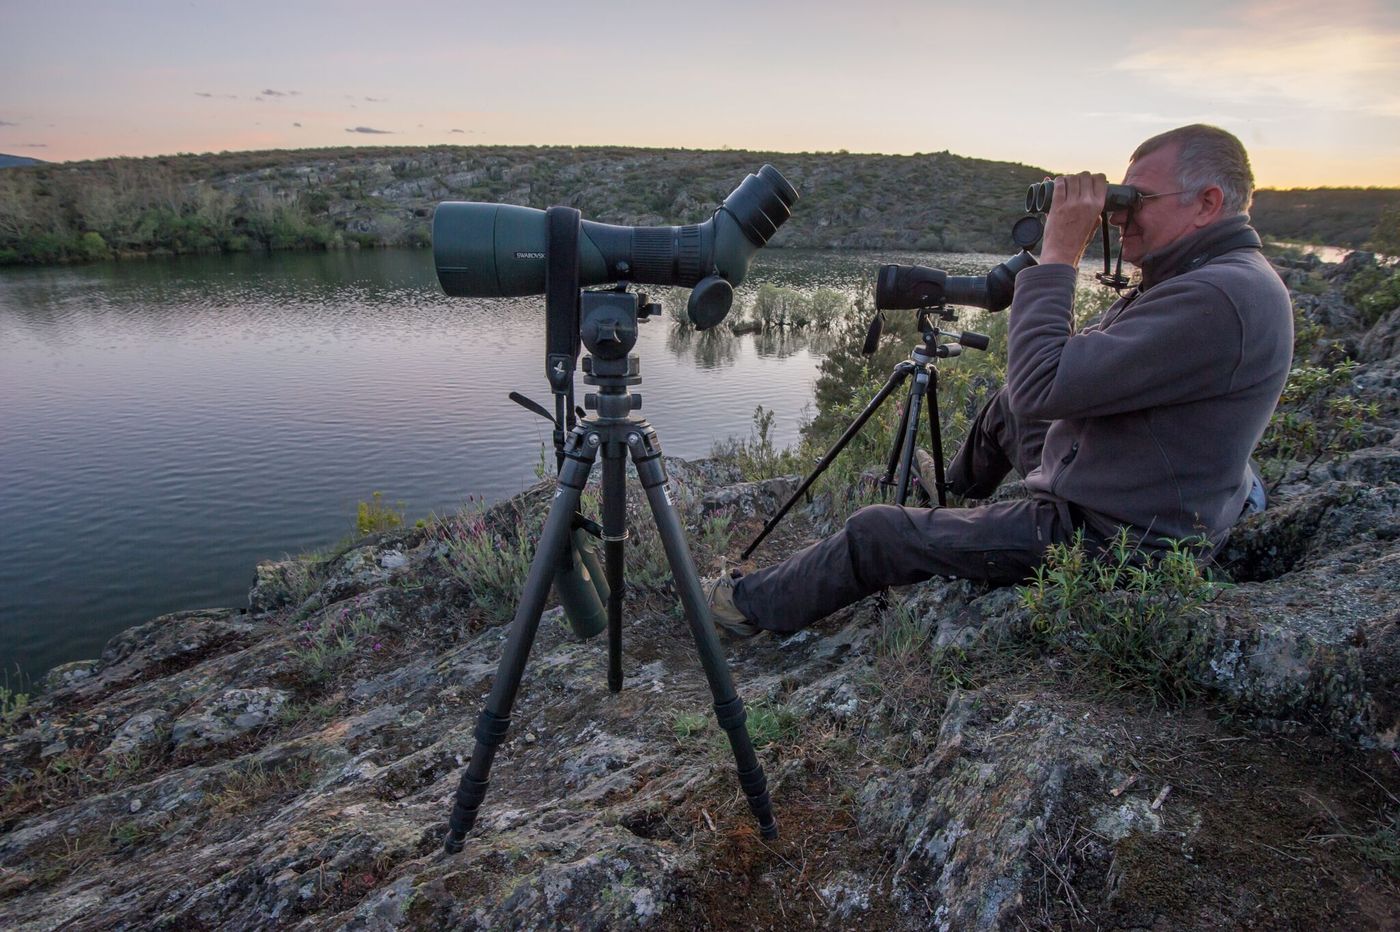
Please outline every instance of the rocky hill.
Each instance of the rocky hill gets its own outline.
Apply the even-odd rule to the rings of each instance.
[[[20,166],[36,165],[43,164],[41,160],[25,157],[16,156],[0,153],[0,168],[6,168]]]
[[[607,693],[603,643],[577,641],[554,608],[546,614],[479,824],[459,856],[441,854],[445,818],[501,648],[521,563],[550,492],[547,484],[486,512],[362,540],[337,555],[259,566],[247,607],[167,615],[120,635],[98,659],[54,670],[44,694],[7,714],[1,758],[0,907],[7,928],[688,929],[1304,928],[1385,929],[1400,926],[1400,394],[1400,308],[1372,323],[1344,296],[1349,282],[1376,269],[1364,257],[1336,267],[1303,260],[1281,270],[1295,291],[1301,323],[1322,328],[1313,359],[1354,358],[1350,389],[1377,406],[1348,457],[1281,465],[1273,507],[1241,525],[1220,568],[1233,584],[1107,593],[1063,628],[1036,591],[936,580],[868,600],[799,634],[729,643],[728,654],[771,785],[781,837],[763,841],[744,806],[687,630],[644,522],[631,523],[624,692]],[[794,485],[790,477],[745,482],[734,463],[670,461],[672,490],[704,573],[736,553]],[[844,500],[827,493],[793,515],[758,557],[765,563],[836,526]],[[1093,611],[1122,623],[1093,636]]]
[[[1039,169],[942,153],[908,156],[560,147],[437,147],[405,149],[342,149],[109,160],[41,167],[0,176],[0,260],[37,261],[133,253],[426,244],[433,208],[443,200],[479,200],[543,208],[558,203],[578,207],[588,219],[631,226],[702,222],[749,173],[771,161],[802,192],[801,208],[773,241],[777,246],[1011,252],[1010,227],[1020,212],[1027,184],[1044,176]]]
[[[793,217],[772,242],[778,247],[1013,253],[1009,230],[1023,207],[1026,186],[1046,176],[1042,168],[962,157],[945,152],[907,156],[587,147],[422,147],[418,148],[351,148],[190,155],[38,165],[0,174],[0,264],[84,260],[129,255],[428,244],[433,207],[443,200],[477,200],[544,208],[558,203],[576,206],[589,219],[631,226],[702,222],[746,174],[771,161],[800,190],[802,198]],[[1395,209],[1400,191],[1338,190],[1260,192],[1256,224],[1264,235],[1286,240],[1359,246],[1369,239],[1386,208]]]

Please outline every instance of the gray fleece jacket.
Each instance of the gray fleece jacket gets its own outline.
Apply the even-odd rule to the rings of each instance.
[[[1032,267],[1018,274],[1009,323],[1007,392],[1012,410],[1019,415],[1050,420],[1040,464],[1025,480],[1035,494],[1076,504],[1092,532],[1109,537],[1122,525],[1150,547],[1162,539],[1206,535],[1217,549],[1238,517],[1250,486],[1249,457],[1268,424],[1291,366],[1293,333],[1291,303],[1284,285],[1257,248],[1239,248],[1201,263],[1209,248],[1250,228],[1242,214],[1209,227],[1143,259],[1143,284],[1117,301],[1098,321],[1076,333],[1071,320],[1077,271],[1064,263]]]

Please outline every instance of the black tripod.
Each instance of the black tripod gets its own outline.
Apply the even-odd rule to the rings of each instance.
[[[918,327],[924,341],[912,349],[909,358],[897,364],[885,384],[819,462],[812,472],[741,555],[746,560],[856,435],[885,400],[907,379],[912,376],[907,399],[880,484],[884,488],[896,487],[895,501],[902,506],[907,500],[914,454],[917,444],[920,412],[926,398],[935,471],[934,490],[939,506],[946,505],[946,486],[937,393],[938,377],[935,360],[960,355],[964,347],[985,350],[989,344],[989,338],[981,333],[940,329],[935,319],[946,322],[956,321],[956,312],[945,305],[918,309]],[[873,353],[872,341],[878,341],[878,329],[872,328],[872,340],[867,341],[868,352]],[[945,337],[951,342],[939,342]]]
[[[655,305],[639,308],[638,296],[623,289],[577,294],[582,342],[593,355],[583,359],[584,381],[599,388],[584,398],[589,413],[569,433],[564,442],[557,489],[534,556],[491,691],[475,728],[475,748],[457,789],[444,846],[449,854],[461,851],[487,789],[489,768],[510,723],[510,713],[549,591],[570,541],[581,497],[598,454],[602,453],[602,521],[608,589],[609,689],[616,693],[622,688],[621,641],[627,459],[630,455],[647,498],[713,697],[718,722],[726,732],[737,763],[740,782],[764,838],[776,838],[777,830],[764,774],[746,728],[746,715],[727,666],[679,517],[667,493],[667,478],[655,430],[638,414],[642,399],[628,388],[641,383],[639,358],[628,355],[636,343],[639,314],[653,312]]]

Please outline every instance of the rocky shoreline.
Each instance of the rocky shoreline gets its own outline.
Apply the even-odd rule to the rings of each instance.
[[[1232,583],[1187,617],[1193,699],[1170,703],[1087,676],[1073,645],[1038,638],[1020,592],[939,579],[867,601],[795,636],[730,643],[727,650],[771,784],[782,836],[765,843],[750,820],[671,586],[638,549],[624,637],[626,689],[607,693],[604,644],[576,640],[553,608],[546,616],[479,823],[461,856],[441,854],[441,830],[506,633],[475,585],[453,569],[463,533],[502,551],[513,517],[539,515],[551,494],[547,484],[489,511],[471,528],[434,526],[376,536],[320,561],[260,565],[247,607],[161,617],[115,637],[99,660],[60,667],[0,743],[0,918],[15,929],[280,928],[1122,928],[1276,927],[1395,928],[1400,919],[1400,420],[1400,309],[1367,327],[1336,289],[1365,259],[1337,268],[1302,259],[1282,272],[1292,288],[1325,280],[1335,287],[1295,295],[1301,316],[1325,330],[1315,355],[1358,360],[1353,386],[1382,412],[1346,458],[1282,472],[1271,509],[1240,526],[1221,562]],[[704,574],[747,541],[793,486],[791,477],[747,483],[732,463],[669,461],[673,496],[686,518]],[[764,563],[829,530],[840,510],[819,497],[759,553]],[[716,518],[728,522],[727,538],[712,541]]]

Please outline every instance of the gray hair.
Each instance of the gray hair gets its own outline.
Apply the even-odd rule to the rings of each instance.
[[[1135,161],[1159,149],[1175,144],[1179,146],[1176,168],[1177,183],[1186,193],[1183,197],[1193,196],[1209,186],[1219,187],[1223,193],[1222,216],[1229,216],[1247,212],[1252,202],[1254,180],[1247,153],[1238,138],[1224,129],[1204,124],[1193,124],[1165,132],[1150,138],[1137,147],[1130,159]]]

